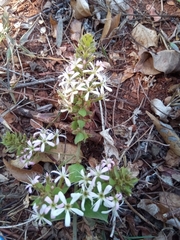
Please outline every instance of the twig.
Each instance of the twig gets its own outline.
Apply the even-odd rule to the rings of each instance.
[[[132,211],[136,214],[144,221],[152,227],[156,229],[157,231],[158,229],[158,228],[146,219],[136,210],[135,210],[129,202],[125,199],[124,200],[125,202]]]
[[[121,84],[122,83],[119,83],[117,89],[116,88],[116,93],[114,102],[113,107],[112,120],[112,126],[114,129],[114,125],[115,113],[115,109],[118,95]],[[120,80],[121,82],[122,76],[121,74]]]

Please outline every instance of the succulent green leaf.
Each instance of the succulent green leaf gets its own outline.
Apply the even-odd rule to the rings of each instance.
[[[84,134],[81,132],[77,133],[77,134],[74,141],[76,145],[77,143],[78,145],[78,143],[83,141],[84,140],[85,140]]]
[[[75,164],[73,164],[68,167],[69,175],[69,179],[73,184],[73,182],[77,182],[82,179],[82,177],[80,173],[80,172],[83,168],[84,171],[84,168],[81,164],[77,163]]]
[[[81,109],[78,111],[79,115],[81,115],[83,117],[87,116],[87,111],[85,109]]]

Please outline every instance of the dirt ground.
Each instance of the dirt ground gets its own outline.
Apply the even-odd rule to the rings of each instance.
[[[95,15],[79,19],[82,25],[79,32],[73,32],[71,24],[75,19],[70,1],[53,1],[47,11],[44,10],[46,0],[34,0],[22,1],[10,0],[1,9],[1,16],[6,8],[9,15],[11,43],[5,37],[0,43],[0,88],[1,136],[7,129],[3,123],[3,118],[15,132],[25,133],[29,138],[34,132],[36,127],[34,121],[43,127],[47,127],[53,114],[58,114],[59,106],[56,91],[59,76],[73,56],[77,42],[72,35],[89,32],[94,34],[97,45],[96,58],[109,64],[105,71],[114,92],[108,93],[108,99],[103,106],[105,113],[105,127],[111,129],[110,133],[116,147],[122,157],[120,164],[129,168],[139,181],[135,186],[131,196],[127,197],[119,212],[120,216],[117,222],[114,239],[127,240],[137,239],[172,240],[179,239],[180,233],[180,192],[179,183],[180,179],[179,164],[180,160],[178,155],[168,155],[169,145],[159,133],[152,120],[145,112],[148,111],[155,115],[151,107],[151,100],[156,98],[164,102],[166,98],[174,96],[176,104],[172,105],[173,115],[167,117],[166,123],[170,125],[179,137],[179,83],[180,71],[167,73],[163,71],[156,75],[150,74],[144,74],[140,71],[134,71],[140,56],[138,50],[140,46],[131,34],[137,22],[149,29],[154,30],[160,36],[161,30],[169,37],[173,34],[174,30],[179,27],[180,5],[177,1],[148,1],[132,0],[127,2],[128,10],[121,11],[121,18],[115,35],[103,44],[99,43],[105,23],[98,22]],[[20,226],[14,226],[27,220],[31,213],[31,208],[25,188],[25,184],[14,178],[7,170],[2,159],[10,160],[15,159],[15,155],[5,152],[4,146],[0,145],[1,150],[0,159],[0,232],[5,239],[25,239],[29,240],[46,239],[60,239],[67,240],[72,239],[72,228],[65,228],[62,222],[58,222],[51,227],[47,226],[37,228],[30,223]],[[78,240],[103,239],[110,239],[111,225],[98,221],[87,222],[79,218],[78,225]],[[96,136],[83,144],[84,164],[88,165],[92,159],[100,160],[103,155],[103,144],[102,139]],[[54,24],[51,15],[55,14],[60,8],[63,19],[68,18],[63,23],[63,30],[62,43],[57,47],[56,39],[52,35]],[[58,127],[67,133],[67,141],[73,145],[74,136],[68,129],[71,120],[62,115],[51,127]],[[98,103],[95,107],[93,123],[88,130],[92,130],[99,136],[101,129],[101,119]],[[163,39],[159,37],[157,46],[149,47],[144,50],[156,53],[166,49]],[[29,28],[29,23],[36,20],[41,12],[41,17],[34,27],[23,45],[26,49],[22,48],[22,38]],[[89,1],[90,9],[103,9],[98,7],[102,1],[94,1]],[[46,170],[52,168],[52,163],[39,163]],[[154,6],[155,12],[151,16],[147,9],[147,5]],[[179,31],[170,41],[179,41]],[[8,55],[9,48],[13,54],[14,64]],[[46,32],[41,33],[42,27],[46,27]],[[2,228],[12,224],[12,228]],[[154,20],[156,16],[160,17],[158,21]],[[180,139],[177,146],[180,150]],[[14,97],[16,104],[12,101]]]

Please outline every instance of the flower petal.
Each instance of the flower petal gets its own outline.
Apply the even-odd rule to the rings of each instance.
[[[71,211],[75,213],[80,216],[84,216],[84,213],[80,210],[76,208],[71,208]]]
[[[65,226],[67,227],[71,226],[70,225],[71,220],[69,211],[66,211],[65,220]]]
[[[66,205],[67,205],[67,201],[63,193],[60,191],[58,194],[60,199],[62,202],[63,203]]]

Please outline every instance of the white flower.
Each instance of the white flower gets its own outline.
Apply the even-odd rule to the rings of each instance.
[[[58,171],[51,171],[51,173],[55,173],[55,174],[59,175],[54,181],[56,184],[60,179],[64,179],[67,186],[70,187],[71,185],[71,183],[68,177],[69,177],[68,171],[66,171],[66,168],[62,166],[61,171],[59,168]]]
[[[91,183],[90,177],[90,173],[86,174],[85,173],[83,169],[81,169],[80,174],[82,178],[83,179],[79,180],[78,184],[79,186],[83,186],[87,187],[88,186],[86,185]]]
[[[100,65],[100,67],[96,67],[93,63],[89,62],[89,63],[91,67],[91,69],[85,70],[82,71],[85,73],[89,73],[94,76],[92,77],[95,78],[93,77],[98,75],[97,74],[101,72],[103,69]]]
[[[75,193],[71,194],[72,199],[71,199],[70,203],[68,203],[63,193],[61,192],[58,193],[60,199],[64,205],[64,207],[56,210],[55,209],[54,214],[57,216],[61,214],[61,213],[65,211],[65,226],[67,227],[71,226],[70,225],[71,220],[70,213],[76,214],[80,216],[82,216],[85,214],[82,211],[77,208],[74,208],[73,205],[79,198],[82,195],[79,193]]]
[[[28,154],[25,154],[20,157],[18,156],[17,158],[23,163],[25,168],[27,168],[31,165],[34,165],[35,163],[31,161],[30,160],[32,156],[29,152]]]
[[[54,201],[53,202],[49,196],[45,197],[44,201],[50,205],[46,206],[45,210],[44,211],[46,215],[51,209],[51,213],[50,215],[51,219],[54,219],[55,217],[54,212],[57,208],[61,208],[65,205],[63,203],[59,204],[58,205],[59,199],[59,195],[55,195],[54,197]]]
[[[91,202],[91,206],[93,203],[93,195],[94,197],[91,187],[87,188],[83,185],[81,187],[82,190],[81,195],[82,193],[81,198],[82,198],[81,201],[81,208],[84,212],[85,210],[85,205],[84,207],[86,199],[89,199]]]
[[[101,182],[98,181],[97,183],[97,187],[98,193],[96,194],[97,193],[92,193],[93,198],[98,198],[97,202],[94,204],[93,211],[96,212],[97,212],[101,204],[104,203],[104,206],[111,207],[115,206],[114,205],[114,203],[113,203],[109,200],[108,199],[106,196],[108,194],[109,194],[112,188],[112,186],[108,185],[105,187],[104,191],[102,191],[102,186]]]
[[[64,89],[68,89],[69,87],[69,86],[73,80],[77,78],[77,75],[78,77],[80,73],[78,72],[76,72],[71,75],[69,73],[65,72],[59,77],[62,77],[62,82],[58,85]]]
[[[24,149],[26,150],[24,151],[28,151],[30,156],[34,155],[33,154],[33,152],[38,151],[40,150],[39,146],[37,149],[30,140],[27,141],[28,147]]]
[[[105,175],[104,173],[109,171],[108,167],[102,167],[101,165],[97,165],[94,169],[92,168],[86,168],[90,171],[89,176],[94,178],[92,180],[92,184],[94,187],[96,179],[99,178],[100,178],[106,181],[109,180],[109,176]]]
[[[70,85],[71,85],[68,89],[63,91],[64,94],[67,95],[71,103],[75,102],[74,101],[74,96],[79,94],[79,91],[83,91],[85,90],[84,85],[85,85],[84,83],[80,83],[78,82],[72,81]]]
[[[43,224],[46,223],[50,225],[52,225],[52,222],[47,219],[43,216],[45,205],[42,205],[42,206],[39,211],[38,213],[38,208],[36,204],[34,204],[33,207],[34,213],[33,213],[31,218],[36,221],[39,226],[45,225]]]
[[[90,92],[91,93],[95,95],[99,96],[100,94],[98,90],[99,89],[97,89],[92,85],[90,81],[87,80],[85,81],[86,87],[85,91],[87,92],[84,97],[85,101],[88,101],[89,99]]]
[[[101,160],[101,164],[102,168],[106,166],[107,166],[110,171],[115,164],[115,162],[110,158],[108,158],[106,159]]]
[[[55,141],[55,145],[58,145],[60,141],[59,142],[59,137],[63,137],[66,138],[66,136],[62,134],[60,134],[60,132],[57,128],[54,134]]]
[[[33,134],[33,138],[34,138],[39,135],[42,134],[46,134],[47,135],[51,133],[52,133],[52,131],[48,129],[42,128],[36,129],[39,131],[37,131]]]
[[[74,68],[78,68],[82,69],[83,67],[82,60],[83,59],[79,58],[75,60],[70,62],[70,66],[69,67],[70,71],[76,69]]]
[[[114,205],[111,209],[106,211],[102,211],[103,214],[108,214],[106,213],[112,212],[111,223],[112,221],[112,229],[110,237],[114,237],[113,236],[116,224],[116,218],[120,218],[118,212],[118,211],[120,208],[120,206],[125,202],[122,199],[122,195],[121,193],[117,193],[114,197],[110,196],[108,198]],[[118,202],[122,201],[121,202],[121,203]]]
[[[47,144],[53,147],[56,145],[52,142],[53,137],[54,139],[54,135],[55,134],[51,133],[47,135],[44,133],[40,133],[40,139],[34,140],[33,142],[34,146],[38,146],[40,147],[40,151],[43,152],[45,151],[45,145]]]
[[[33,179],[29,177],[30,183],[29,182],[25,189],[29,189],[28,190],[31,195],[32,191],[32,188],[35,184],[39,182],[39,180],[37,180],[41,177],[37,175],[38,176],[33,177],[35,178]]]

